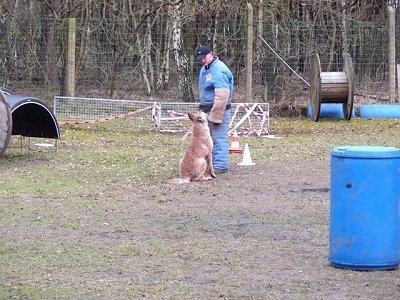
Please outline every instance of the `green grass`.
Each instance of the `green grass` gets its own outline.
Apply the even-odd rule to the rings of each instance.
[[[1,189],[0,196],[6,196],[11,197],[25,194],[46,196],[49,190],[51,194],[61,194],[73,191],[91,190],[91,187],[100,187],[111,181],[120,180],[139,180],[151,178],[159,178],[166,175],[171,175],[176,169],[176,160],[182,153],[180,137],[168,135],[151,134],[124,134],[112,132],[75,130],[66,129],[62,131],[62,140],[58,142],[57,152],[38,152],[15,149],[10,149],[1,160],[0,171],[3,175],[0,180]]]
[[[274,162],[282,163],[282,170],[288,170],[295,175],[290,181],[307,174],[322,174],[328,172],[331,147],[342,145],[377,145],[400,146],[399,120],[371,120],[355,118],[349,122],[341,120],[322,120],[316,123],[307,119],[272,119],[269,131],[280,139],[241,137],[240,144],[249,143],[253,160],[264,168],[256,169],[262,175],[252,177],[253,182],[246,182],[248,175],[234,174],[230,182],[222,177],[209,183],[194,183],[184,186],[169,186],[164,181],[178,175],[178,163],[186,143],[180,134],[159,134],[154,132],[106,130],[118,126],[118,121],[105,124],[104,128],[62,127],[62,138],[58,143],[57,151],[31,151],[12,148],[0,159],[0,299],[126,299],[147,297],[152,299],[257,298],[326,298],[331,286],[341,286],[346,296],[356,298],[362,294],[380,298],[396,296],[400,283],[397,273],[350,273],[326,267],[327,227],[327,193],[312,192],[312,188],[326,188],[326,181],[319,185],[317,180],[310,185],[289,187],[292,181],[279,185],[277,180],[286,180],[284,171],[271,179],[268,167]],[[232,165],[241,160],[240,156],[231,156]],[[235,193],[239,193],[236,199],[228,199]]]
[[[1,160],[0,167],[1,176],[0,181],[1,186],[0,195],[10,197],[26,194],[35,195],[63,194],[72,191],[92,190],[114,180],[131,180],[160,179],[176,175],[177,162],[183,151],[185,143],[180,135],[134,132],[109,132],[102,130],[85,130],[81,128],[75,129],[66,127],[61,130],[62,138],[58,143],[58,152],[37,152],[15,149],[8,149]],[[335,145],[400,145],[400,140],[397,133],[400,126],[400,122],[396,120],[368,120],[355,118],[349,122],[341,120],[323,120],[317,123],[307,119],[279,119],[271,121],[270,129],[273,134],[283,138],[278,140],[253,137],[242,137],[241,143],[249,143],[254,160],[285,157],[289,155],[301,158],[316,158]]]

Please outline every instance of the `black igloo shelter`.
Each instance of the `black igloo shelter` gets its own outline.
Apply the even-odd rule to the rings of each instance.
[[[42,101],[34,97],[17,95],[13,93],[8,89],[2,88],[5,98],[9,105],[12,116],[12,135],[20,135],[26,137],[49,138],[56,139],[60,139],[60,133],[58,123],[55,116],[50,108]]]

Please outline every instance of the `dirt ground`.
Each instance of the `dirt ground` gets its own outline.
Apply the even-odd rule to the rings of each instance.
[[[174,270],[173,263],[161,268],[161,278],[169,278],[169,284],[176,285],[172,298],[191,296],[195,298],[256,299],[391,299],[400,297],[400,286],[399,271],[363,272],[333,268],[328,262],[329,204],[329,163],[325,160],[316,163],[314,159],[299,161],[284,160],[271,160],[247,167],[234,166],[231,173],[224,175],[210,183],[195,183],[187,186],[173,187],[162,184],[158,193],[152,191],[149,196],[147,187],[133,187],[140,197],[157,199],[162,208],[157,205],[151,213],[154,219],[150,223],[159,223],[164,229],[161,235],[157,238],[172,246],[173,260],[177,260],[182,267]],[[156,230],[143,239],[154,238],[161,232]]]
[[[329,150],[332,145],[322,143],[319,134],[307,141],[298,132],[294,137],[281,130],[283,138],[264,142],[260,146],[250,142],[254,166],[239,166],[240,156],[233,156],[231,171],[211,181],[177,185],[169,183],[168,178],[139,180],[107,180],[94,192],[83,193],[78,189],[69,191],[68,198],[23,194],[17,197],[1,197],[0,243],[3,254],[0,289],[0,299],[136,299],[141,298],[162,299],[396,299],[400,297],[400,270],[363,272],[334,268],[329,264],[328,255],[329,242],[330,162]],[[287,140],[299,136],[299,146],[292,149],[290,153],[275,155]],[[334,130],[343,131],[340,124],[327,124],[331,135]],[[74,141],[67,139],[60,144],[60,151]],[[309,129],[303,136],[312,135],[313,129]],[[57,158],[46,162],[57,164]]]
[[[136,280],[143,281],[143,297],[147,295],[146,290],[160,290],[154,298],[176,298],[273,299],[392,299],[400,297],[400,286],[399,271],[361,272],[332,268],[328,260],[329,204],[329,167],[325,159],[316,164],[314,159],[300,162],[288,160],[271,160],[246,167],[234,165],[229,174],[221,175],[214,181],[177,186],[162,182],[138,186],[134,184],[122,187],[130,200],[133,194],[139,200],[119,212],[121,224],[119,230],[115,228],[96,233],[107,240],[134,239],[144,248],[138,251],[139,258],[134,269],[128,271],[121,267],[121,271],[128,276],[134,285]],[[163,254],[147,252],[147,243],[158,244]],[[110,274],[110,281],[116,279]]]

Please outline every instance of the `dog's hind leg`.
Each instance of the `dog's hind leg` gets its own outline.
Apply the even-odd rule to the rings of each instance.
[[[208,181],[206,180],[211,180],[216,177],[214,171],[212,164],[210,166],[208,163],[207,158],[206,161],[204,163],[204,168],[203,166],[204,172],[201,174],[203,174],[202,178],[199,180]],[[205,174],[207,170],[207,166],[209,168],[211,176],[206,176]]]
[[[196,173],[193,179],[193,180],[198,181],[207,180],[209,179],[205,179],[205,173],[207,169],[207,163],[205,159],[204,158],[200,158],[193,167],[196,171],[195,173]]]

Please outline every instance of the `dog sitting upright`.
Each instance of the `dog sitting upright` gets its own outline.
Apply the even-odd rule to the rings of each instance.
[[[192,181],[196,181],[209,180],[216,177],[212,162],[212,156],[213,142],[211,137],[207,119],[207,114],[203,112],[195,113],[188,113],[189,118],[192,122],[192,135],[183,158],[181,158],[179,165],[180,178],[183,184]],[[211,176],[205,176],[208,167]]]

